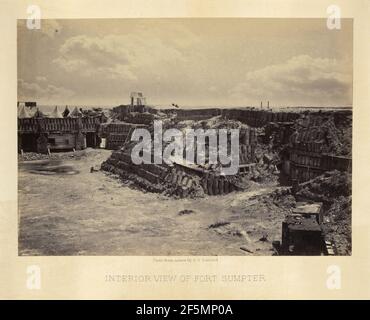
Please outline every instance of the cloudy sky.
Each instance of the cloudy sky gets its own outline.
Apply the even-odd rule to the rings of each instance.
[[[352,20],[342,20],[341,30],[327,30],[325,19],[84,19],[73,20],[42,20],[41,30],[27,30],[25,20],[18,20],[18,100],[23,101],[36,101],[40,104],[115,105],[128,103],[130,91],[142,91],[147,98],[148,104],[169,105],[174,102],[181,106],[259,106],[261,100],[270,102],[270,106],[352,106]]]

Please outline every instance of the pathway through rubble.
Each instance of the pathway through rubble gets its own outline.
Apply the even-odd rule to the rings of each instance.
[[[173,199],[161,195],[133,189],[111,176],[101,171],[90,172],[91,167],[99,168],[101,163],[109,157],[112,151],[87,149],[85,157],[63,160],[62,165],[72,167],[80,173],[72,175],[44,175],[33,172],[21,164],[19,172],[19,255],[207,255],[273,255],[271,241],[280,240],[281,224],[284,218],[284,212],[267,202],[256,202],[255,195],[270,194],[277,186],[254,186],[252,190],[244,192],[235,192],[220,196],[208,196],[196,199]]]

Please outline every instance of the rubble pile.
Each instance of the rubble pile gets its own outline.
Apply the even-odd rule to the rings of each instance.
[[[220,116],[216,116],[206,120],[200,120],[196,121],[192,120],[185,120],[175,123],[171,123],[175,128],[185,132],[186,129],[194,129],[192,130],[202,129],[204,130],[213,129],[217,130],[222,129],[228,130],[233,129],[239,129],[239,160],[240,164],[244,164],[251,163],[255,162],[255,150],[258,143],[258,129],[249,127],[248,125],[244,124],[239,121],[235,120],[229,120],[225,119]],[[206,144],[206,159],[209,150],[209,146],[210,145]],[[194,150],[196,150],[196,145],[194,145]]]
[[[298,198],[306,199],[319,202],[323,202],[326,207],[331,206],[334,202],[335,199],[341,196],[350,197],[351,195],[351,174],[347,172],[341,172],[337,170],[327,172],[322,175],[315,178],[299,185],[295,195],[297,199]]]
[[[209,173],[201,174],[184,169],[176,165],[171,166],[166,164],[143,164],[139,166],[132,164],[130,153],[126,150],[113,151],[111,157],[100,166],[102,170],[116,174],[122,179],[131,181],[137,186],[145,190],[156,193],[161,193],[165,195],[178,197],[182,198],[187,197],[202,197],[206,194],[211,195],[217,195],[226,194],[241,188],[237,186],[237,178],[234,176],[221,176],[214,173]]]
[[[338,255],[347,255],[351,253],[351,204],[352,200],[351,191],[351,173],[345,173],[334,170],[335,171],[328,172],[318,177],[299,186],[295,196],[298,199],[302,199],[323,202],[325,209],[325,217],[323,227],[326,239],[334,243],[337,251]]]
[[[333,203],[329,210],[327,211],[326,216],[329,222],[323,224],[323,228],[326,236],[326,239],[336,244],[335,245],[338,255],[351,255],[352,246],[351,235],[352,237],[351,218],[351,197],[346,197],[342,196],[334,200]]]
[[[278,159],[277,153],[267,153],[259,144],[258,138],[259,132],[257,128],[252,128],[236,120],[225,120],[220,115],[206,120],[187,120],[175,122],[170,119],[162,123],[164,129],[173,127],[184,132],[188,129],[217,129],[240,129],[239,142],[239,165],[245,165],[245,172],[225,176],[221,174],[221,165],[208,164],[208,155],[211,147],[206,140],[205,151],[206,164],[200,165],[196,163],[188,163],[182,159],[176,163],[168,164],[145,164],[138,166],[132,163],[130,154],[134,144],[127,142],[117,151],[113,152],[111,157],[100,166],[103,170],[117,174],[123,179],[133,181],[135,185],[152,192],[181,197],[201,197],[205,195],[218,195],[227,194],[236,190],[247,190],[252,182],[267,182],[276,181],[279,173],[276,166]],[[153,128],[148,129],[153,136]],[[163,143],[163,149],[168,145]],[[197,146],[194,142],[195,153]]]
[[[133,165],[131,161],[131,157],[130,153],[124,150],[119,150],[113,152],[110,158],[103,162],[101,166],[102,170],[113,173],[119,176],[124,179],[130,180],[134,182],[139,186],[149,191],[161,193],[165,190],[164,185],[159,182],[162,177],[167,173],[167,169],[159,165],[148,165],[144,164],[140,166]]]
[[[347,141],[351,139],[351,126],[345,126],[340,129],[336,126],[334,116],[332,115],[321,115],[317,113],[313,114],[308,113],[303,115],[295,121],[292,127],[295,131],[292,135],[290,141],[293,146],[303,144],[308,151],[313,151],[336,155],[347,155],[351,152],[349,147],[351,144]]]
[[[268,148],[262,152],[276,153],[281,161],[277,163],[278,168],[282,170],[281,181],[285,181],[289,183],[296,181],[300,183],[307,181],[328,171],[336,169],[342,171],[351,171],[351,141],[352,137],[351,120],[351,113],[345,112],[340,114],[324,112],[314,112],[304,111],[298,118],[291,122],[276,122],[267,124],[264,128],[264,132],[262,140],[264,144],[261,146]]]
[[[45,160],[50,159],[50,156],[47,154],[38,153],[34,152],[25,152],[27,153],[19,154],[18,155],[18,161],[28,161],[41,160]]]
[[[255,154],[256,165],[252,168],[250,177],[253,181],[261,183],[273,182],[277,182],[280,172],[277,167],[281,162],[280,157],[278,152],[273,150],[268,146],[264,144],[259,143],[256,147]]]
[[[18,157],[18,161],[20,162],[25,161],[46,160],[64,160],[75,159],[77,160],[87,156],[89,154],[93,152],[93,150],[91,149],[85,149],[87,150],[82,150],[66,152],[58,153],[45,154],[33,152],[24,152],[23,154],[19,154]]]
[[[336,119],[330,114],[304,112],[290,121],[270,122],[262,127],[252,127],[238,120],[228,119],[222,115],[218,115],[205,119],[193,120],[189,119],[180,121],[172,117],[165,118],[163,122],[163,130],[170,128],[178,129],[184,133],[189,129],[197,130],[220,129],[239,129],[239,172],[233,176],[225,176],[221,175],[221,165],[208,164],[209,156],[212,147],[206,139],[205,149],[205,164],[199,165],[195,162],[190,164],[186,163],[160,164],[149,164],[138,166],[132,164],[130,157],[131,146],[129,141],[125,143],[120,150],[113,152],[112,156],[101,166],[103,170],[117,173],[122,178],[133,181],[134,184],[147,190],[180,197],[227,194],[235,190],[247,190],[252,183],[269,184],[277,184],[281,176],[280,169],[287,175],[294,173],[299,179],[304,181],[321,174],[335,159],[323,159],[319,161],[320,155],[325,153],[337,155],[345,153],[345,145],[343,137],[347,123],[345,119]],[[323,192],[316,193],[307,186],[298,192],[297,196],[327,203],[325,179],[322,183]],[[161,115],[144,112],[132,112],[125,115],[126,119],[130,118],[134,122],[153,123],[153,116],[161,117]],[[148,128],[153,136],[153,126],[149,124]],[[194,152],[197,153],[197,146],[194,142]],[[163,149],[168,145],[163,143]],[[289,168],[289,160],[292,168]]]
[[[190,174],[174,166],[170,166],[164,163],[162,164],[143,164],[139,166],[132,163],[130,150],[126,145],[126,147],[112,153],[111,157],[101,164],[101,168],[102,170],[116,174],[122,179],[131,181],[140,188],[151,192],[180,197],[200,197],[204,195],[200,177],[195,174]]]
[[[207,143],[205,147],[206,165],[198,165],[195,163],[182,163],[182,159],[177,163],[168,164],[164,163],[160,165],[154,164],[146,164],[138,166],[132,164],[130,153],[133,146],[130,142],[124,144],[121,150],[114,152],[110,158],[101,165],[103,170],[116,173],[121,177],[132,181],[137,185],[152,192],[165,193],[163,194],[184,197],[201,197],[205,194],[212,195],[226,194],[235,190],[246,187],[241,185],[237,176],[222,176],[220,173],[220,166],[207,164],[210,147]],[[253,159],[254,149],[257,141],[255,133],[255,130],[237,121],[226,121],[219,117],[215,117],[209,120],[193,121],[181,121],[175,124],[170,119],[163,124],[164,128],[171,127],[184,131],[187,129],[216,129],[221,128],[226,129],[243,127],[241,138],[240,157],[244,163],[250,163]],[[196,144],[194,141],[194,148],[196,151]],[[163,143],[163,150],[167,144]]]
[[[126,116],[125,121],[132,123],[149,125],[152,124],[153,121],[156,120],[163,118],[163,116],[147,112],[131,112]]]

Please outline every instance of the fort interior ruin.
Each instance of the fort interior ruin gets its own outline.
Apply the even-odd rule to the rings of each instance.
[[[27,153],[50,154],[60,151],[81,150],[88,148],[102,148],[112,150],[111,154],[100,166],[101,170],[123,181],[130,181],[132,187],[174,198],[195,199],[205,197],[221,197],[230,193],[242,193],[260,186],[278,185],[267,197],[277,206],[281,206],[286,216],[281,225],[281,244],[276,241],[270,243],[276,254],[315,255],[349,254],[351,250],[350,231],[350,212],[351,147],[352,113],[351,109],[323,110],[288,108],[275,110],[270,108],[259,108],[158,109],[145,104],[145,97],[140,93],[132,93],[130,104],[118,106],[109,111],[108,117],[105,113],[84,114],[76,108],[70,113],[64,116],[56,110],[49,118],[38,111],[32,116],[24,105],[18,113],[18,150],[22,161],[27,159]],[[176,159],[171,163],[134,165],[131,158],[131,151],[135,143],[130,140],[135,128],[147,128],[152,133],[154,120],[161,120],[166,128],[187,129],[239,129],[239,169],[235,175],[227,176],[221,174],[220,165],[207,165],[210,145],[206,144],[206,163],[202,165],[182,159]],[[332,226],[338,224],[345,229],[342,236],[334,233]],[[349,211],[349,216],[339,218],[338,206]],[[256,202],[263,200],[257,195]]]

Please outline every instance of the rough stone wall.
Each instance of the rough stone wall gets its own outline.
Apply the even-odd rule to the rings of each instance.
[[[271,152],[277,152],[284,164],[291,179],[300,182],[309,180],[321,174],[325,171],[334,169],[345,170],[350,170],[351,162],[350,157],[343,157],[335,153],[342,142],[341,130],[336,127],[336,123],[343,124],[343,128],[348,125],[347,120],[342,120],[343,114],[339,117],[333,116],[333,112],[324,113],[320,112],[275,112],[263,110],[225,109],[208,109],[206,110],[176,110],[181,116],[196,117],[214,117],[221,110],[222,116],[208,121],[193,122],[197,126],[208,128],[219,128],[226,127],[235,128],[234,124],[240,127],[240,145],[239,154],[240,164],[253,164],[262,161],[261,155],[269,161]],[[238,185],[233,177],[222,177],[212,170],[195,173],[187,168],[177,165],[173,168],[166,166],[149,165],[133,166],[129,154],[125,155],[113,156],[101,167],[105,170],[112,171],[141,185],[146,189],[157,192],[166,192],[183,196],[197,192],[212,195],[227,193],[233,191]],[[262,165],[273,167],[269,172],[278,172],[275,165],[280,161]],[[177,123],[180,127],[185,124],[176,121],[170,125]],[[125,154],[126,150],[119,150],[117,154]],[[210,147],[206,146],[206,158]],[[240,122],[249,126],[240,126]],[[119,161],[114,157],[122,157]],[[349,116],[346,111],[344,116]],[[162,170],[163,175],[158,172]]]

